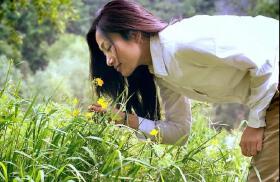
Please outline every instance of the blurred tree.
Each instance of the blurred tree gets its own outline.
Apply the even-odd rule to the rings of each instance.
[[[279,20],[279,0],[250,0],[251,6],[248,12],[248,14],[256,16],[257,15],[262,15],[275,18]]]
[[[277,19],[279,19],[279,0],[217,0],[215,4],[216,4],[216,11],[220,14],[226,14],[245,15],[249,15],[253,16],[262,15],[270,17]]]
[[[202,0],[139,0],[140,3],[149,10],[151,11],[157,16],[163,19],[164,20],[169,21],[173,19],[174,18],[180,18],[189,17],[198,14],[213,14],[215,11],[215,5],[214,0],[210,0],[206,1]]]
[[[214,0],[210,0],[206,1],[202,0],[139,0],[137,1],[154,14],[164,20],[168,22],[174,19],[182,17],[187,17],[192,16],[196,14],[213,14],[215,11],[215,5]],[[106,0],[82,0],[73,2],[73,6],[77,9],[80,17],[78,20],[70,21],[67,27],[67,32],[81,35],[85,36],[85,35],[89,29],[90,25],[94,18],[99,8],[100,8],[108,2],[110,2]]]
[[[77,10],[79,18],[78,20],[74,20],[69,22],[67,28],[67,32],[77,34],[84,36],[85,36],[95,16],[98,9],[102,7],[107,1],[103,0],[78,0],[80,1],[75,1],[74,0],[73,5]]]
[[[69,20],[77,18],[76,13],[71,0],[21,0],[15,1],[5,0],[0,2],[0,55],[3,54],[10,58],[14,58],[17,63],[22,59],[28,61],[31,69],[35,72],[36,70],[45,68],[48,62],[45,57],[45,50],[41,48],[41,43],[45,41],[48,45],[52,43],[56,40],[58,34],[63,32],[65,30],[66,24]]]

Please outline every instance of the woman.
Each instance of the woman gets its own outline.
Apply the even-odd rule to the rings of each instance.
[[[279,35],[278,21],[273,19],[260,16],[256,17],[216,16],[196,16],[179,21],[169,25],[154,16],[137,3],[126,0],[115,0],[106,4],[95,19],[90,30],[87,35],[87,40],[91,55],[91,75],[93,79],[98,77],[104,80],[104,86],[96,88],[98,94],[107,94],[115,100],[126,87],[128,100],[126,107],[128,114],[115,110],[123,119],[117,123],[125,124],[132,128],[141,130],[148,135],[154,129],[158,129],[163,143],[174,144],[184,144],[190,131],[191,123],[190,103],[188,98],[215,103],[233,102],[245,104],[250,108],[248,125],[243,132],[240,144],[243,155],[248,156],[253,156],[252,164],[254,168],[250,171],[249,181],[256,181],[257,176],[253,169],[257,168],[263,181],[271,181],[279,179],[279,104],[279,95],[277,89],[279,72],[278,68],[279,56]],[[162,101],[162,106],[165,112],[165,122],[160,121],[159,96]],[[88,108],[96,112],[104,112],[100,105],[94,104]],[[157,95],[156,85],[160,89]]]

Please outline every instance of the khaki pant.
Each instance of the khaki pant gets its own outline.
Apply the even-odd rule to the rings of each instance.
[[[271,102],[266,114],[266,126],[264,132],[263,148],[262,151],[252,158],[250,172],[248,177],[248,181],[251,182],[258,182],[260,181],[257,175],[256,170],[257,170],[261,179],[261,181],[266,182],[274,182],[279,181],[279,90],[275,95]]]

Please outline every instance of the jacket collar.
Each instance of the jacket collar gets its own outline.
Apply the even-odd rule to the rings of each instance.
[[[155,74],[159,76],[167,76],[168,74],[167,72],[165,62],[164,64],[162,49],[163,51],[159,38],[159,36],[157,35],[155,36],[150,37],[150,48],[152,60],[152,65],[149,66],[149,70],[150,72]]]

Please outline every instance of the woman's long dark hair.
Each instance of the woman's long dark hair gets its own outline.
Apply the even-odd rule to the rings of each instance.
[[[91,80],[98,77],[103,79],[104,83],[103,87],[96,87],[96,91],[98,95],[104,94],[109,96],[114,99],[117,99],[127,86],[128,91],[128,95],[126,95],[129,99],[126,105],[126,110],[131,113],[133,109],[138,116],[154,120],[160,120],[160,109],[153,75],[149,71],[147,66],[145,65],[137,67],[133,73],[129,77],[125,78],[112,67],[107,66],[106,62],[106,58],[102,51],[100,50],[95,38],[96,29],[99,28],[105,36],[109,33],[119,33],[124,39],[128,40],[132,31],[140,31],[144,36],[149,37],[154,35],[165,28],[168,25],[154,16],[140,5],[132,1],[126,0],[113,0],[106,4],[98,13],[87,35],[87,41],[90,52],[90,68]]]

